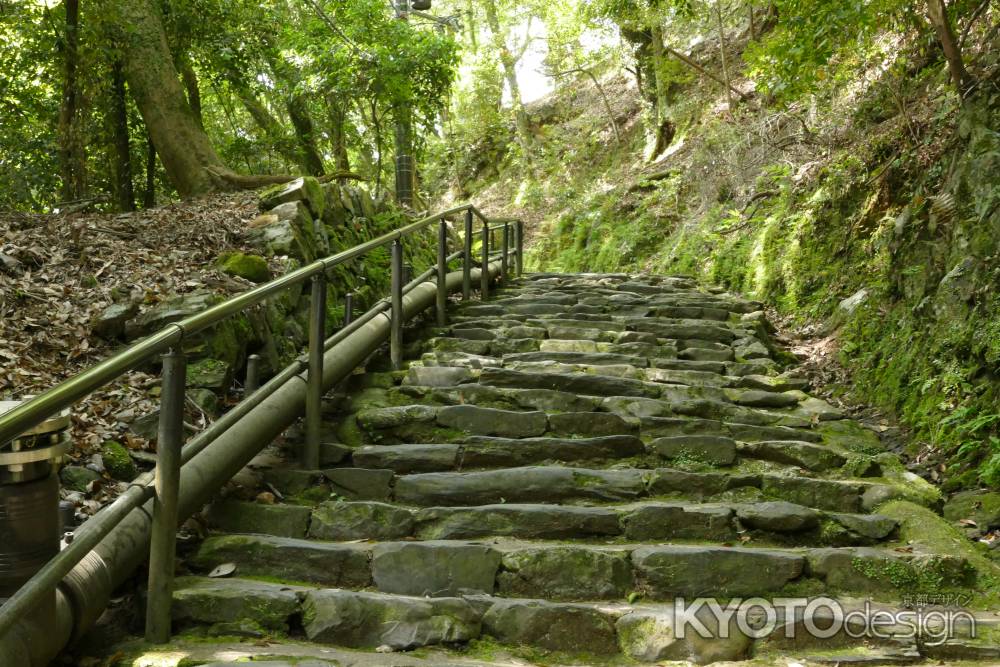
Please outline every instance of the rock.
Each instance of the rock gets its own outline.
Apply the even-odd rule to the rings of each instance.
[[[641,440],[633,436],[604,436],[592,438],[538,438],[512,439],[474,436],[466,439],[460,459],[461,467],[508,467],[526,465],[548,461],[561,461],[565,462],[624,458],[645,453],[645,448]]]
[[[197,291],[183,295],[169,298],[157,304],[136,317],[130,319],[126,322],[125,329],[126,338],[130,340],[155,332],[169,324],[178,321],[202,311],[222,301],[221,297],[211,292],[203,291]]]
[[[769,350],[760,341],[755,341],[747,345],[739,346],[735,348],[735,353],[738,360],[743,360],[764,359],[770,356]]]
[[[390,497],[390,488],[395,474],[391,470],[354,468],[335,468],[322,471],[324,475],[331,484],[333,493],[350,500],[367,500],[384,501]]]
[[[411,536],[414,526],[414,518],[410,511],[384,503],[331,501],[320,504],[313,512],[308,527],[308,536],[314,539],[338,541],[369,540],[395,540]]]
[[[304,538],[310,521],[310,508],[304,506],[280,504],[269,505],[229,500],[221,500],[210,505],[206,513],[208,524],[218,530],[229,532],[264,534],[283,537]]]
[[[107,340],[112,340],[124,337],[126,329],[126,323],[138,314],[139,310],[138,303],[131,302],[129,303],[115,303],[107,307],[94,317],[91,323],[91,329],[93,333]]]
[[[627,365],[635,367],[644,367],[648,365],[648,361],[644,358],[629,355],[610,353],[540,352],[533,352],[509,355],[504,359],[505,363],[514,362],[543,362],[548,361],[566,364],[573,364],[597,366],[608,365]]]
[[[207,624],[235,623],[241,621],[251,621],[271,631],[288,632],[288,619],[299,611],[298,591],[303,589],[290,586],[232,578],[218,578],[182,577],[176,580],[173,595],[172,614],[175,621],[181,624],[192,622]]]
[[[615,340],[616,344],[639,343],[654,345],[658,345],[658,339],[655,334],[632,331],[625,331],[618,334]]]
[[[724,387],[728,381],[725,377],[713,372],[694,370],[677,370],[661,368],[651,368],[646,370],[646,377],[649,381],[671,385],[683,385],[695,387]]]
[[[484,545],[464,544],[428,541],[422,542],[380,543],[373,548],[372,570],[375,586],[380,592],[426,597],[446,597],[470,594],[493,594],[501,557],[500,553]]]
[[[650,448],[666,459],[688,458],[714,465],[728,466],[734,464],[736,457],[736,442],[730,438],[715,436],[682,435],[670,437],[658,438],[650,442]]]
[[[353,450],[348,446],[338,443],[324,442],[320,444],[320,467],[332,466],[342,462],[350,456]]]
[[[220,392],[227,390],[231,384],[232,376],[232,368],[224,362],[213,359],[204,359],[188,364],[186,371],[187,383],[188,387],[197,388],[202,388]]]
[[[700,473],[663,468],[654,470],[650,478],[648,486],[651,495],[672,494],[680,494],[699,499],[719,494],[730,489],[746,487],[761,487],[761,479],[759,475],[733,475],[714,472]]]
[[[721,627],[720,620],[707,606],[702,606],[693,614],[707,632],[707,636],[702,636],[697,625],[693,622],[684,628],[683,638],[677,638],[679,633],[673,611],[661,612],[633,611],[622,616],[615,624],[622,653],[631,658],[643,662],[681,661],[702,665],[730,661],[741,661],[750,657],[754,644],[753,639],[741,632],[734,614],[729,616],[727,627]]]
[[[201,388],[192,388],[187,390],[187,397],[203,412],[208,416],[216,416],[218,412],[218,397],[216,393],[209,389]]]
[[[845,528],[863,537],[873,540],[883,540],[892,535],[899,525],[898,521],[887,516],[875,514],[853,514],[833,513],[828,516]]]
[[[624,599],[633,586],[632,571],[628,551],[607,551],[581,546],[562,546],[521,549],[503,555],[503,569],[497,577],[498,594],[508,597],[541,597],[552,600],[597,600]]]
[[[656,599],[668,599],[675,596],[696,597],[766,596],[781,590],[784,586],[802,575],[806,559],[794,554],[756,549],[686,546],[647,546],[633,550],[632,560],[640,581]]]
[[[474,376],[468,368],[442,366],[438,367],[410,366],[404,384],[437,387],[449,387],[472,381]]]
[[[746,407],[771,408],[784,408],[799,405],[799,397],[793,394],[753,389],[740,390],[731,390],[727,393],[732,401],[738,405]]]
[[[859,509],[863,486],[857,483],[774,475],[763,475],[762,480],[762,490],[766,495],[809,507],[837,512],[857,513]]]
[[[621,531],[617,512],[606,508],[520,504],[511,503],[495,505],[485,505],[474,507],[437,507],[418,510],[415,516],[416,534],[420,539],[467,539],[492,536],[506,536],[524,539],[555,539],[618,535]]]
[[[314,236],[314,221],[306,205],[301,202],[288,202],[275,207],[269,215],[258,217],[250,226],[246,235],[248,243],[255,246],[269,255],[292,257],[304,263],[312,262],[318,256]]]
[[[564,436],[568,435],[590,437],[621,435],[633,432],[635,428],[626,423],[622,418],[617,415],[609,413],[587,412],[568,412],[549,416],[548,420],[550,433]]]
[[[357,545],[326,544],[305,540],[259,535],[223,535],[209,538],[202,543],[191,562],[197,568],[206,571],[225,563],[235,563],[239,576],[265,576],[284,580],[308,582],[330,587],[363,588],[371,584],[368,548]]]
[[[752,528],[767,531],[783,533],[792,533],[816,529],[819,525],[821,517],[820,513],[807,507],[783,501],[753,503],[740,506],[737,510],[737,515],[743,525]]]
[[[64,488],[83,493],[86,493],[91,482],[97,481],[103,479],[100,473],[81,466],[65,466],[60,473],[60,479]]]
[[[548,421],[544,412],[516,412],[466,405],[441,407],[437,415],[437,423],[441,426],[458,429],[475,435],[492,435],[506,437],[523,438],[542,435],[548,429]]]
[[[612,655],[617,653],[618,649],[612,620],[594,608],[584,605],[560,604],[529,600],[497,600],[486,612],[482,620],[484,634],[488,634],[503,643],[536,647],[544,650],[571,652],[575,654]]]
[[[728,507],[705,505],[690,505],[647,503],[624,514],[623,521],[625,538],[632,540],[657,540],[690,539],[728,541],[737,538],[732,519],[735,513]]]
[[[980,490],[972,490],[955,493],[944,505],[943,512],[946,519],[953,522],[964,520],[971,520],[975,522],[978,529],[983,532],[1000,527],[1000,493]]]
[[[221,255],[218,260],[219,267],[226,274],[240,277],[255,283],[264,283],[271,279],[271,273],[266,260],[258,255],[250,255],[239,252],[228,252]]]
[[[761,459],[796,466],[810,470],[820,472],[843,466],[848,461],[845,457],[826,446],[797,441],[760,441],[741,445],[739,451],[741,456],[750,458]]]
[[[308,640],[356,648],[375,648],[385,646],[393,650],[408,650],[426,646],[466,642],[480,635],[480,620],[472,606],[464,600],[456,598],[437,598],[427,599],[340,590],[321,590],[307,592],[303,605],[303,624]]]
[[[416,422],[421,423],[432,422],[437,418],[438,408],[433,406],[415,405],[377,408],[357,412],[357,420],[359,425],[366,430],[386,430]]]
[[[568,499],[583,499],[607,501],[622,501],[639,497],[645,491],[642,473],[637,470],[597,470],[547,466],[515,468],[502,470],[464,473],[432,473],[402,476],[396,480],[395,497],[398,502],[424,506],[443,505],[476,505],[509,502],[555,502]]]
[[[110,476],[116,480],[128,482],[132,481],[138,474],[136,465],[128,451],[122,444],[116,441],[110,440],[102,444],[101,454],[105,468]]]
[[[458,463],[460,449],[458,445],[441,444],[443,445],[409,445],[387,446],[382,445],[362,447],[353,451],[353,462],[357,467],[388,469],[400,474],[454,470]]]
[[[598,353],[597,343],[593,341],[575,340],[553,340],[542,340],[539,347],[540,352],[590,353]]]
[[[293,202],[303,202],[316,217],[321,217],[325,210],[327,198],[318,180],[310,176],[295,179],[285,184],[277,185],[266,190],[260,195],[260,207],[262,211],[268,211],[282,204]]]
[[[808,560],[809,574],[824,581],[828,589],[856,593],[865,593],[891,591],[899,586],[903,589],[914,581],[913,572],[902,560],[885,552],[868,548],[828,548],[810,550],[807,556]]]
[[[497,337],[495,332],[484,328],[461,328],[455,327],[452,331],[452,336],[458,339],[490,341]]]

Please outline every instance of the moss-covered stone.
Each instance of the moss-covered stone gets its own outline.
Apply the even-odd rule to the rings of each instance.
[[[245,254],[241,252],[230,252],[220,256],[218,262],[221,270],[225,273],[244,278],[255,283],[262,283],[270,280],[271,274],[266,259],[258,255]]]
[[[121,443],[111,440],[106,442],[102,445],[101,453],[105,468],[110,476],[116,480],[125,481],[131,481],[137,476],[138,472],[137,468],[127,449]]]

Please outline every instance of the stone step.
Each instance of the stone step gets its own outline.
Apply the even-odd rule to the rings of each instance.
[[[341,544],[256,535],[227,535],[207,538],[189,564],[205,574],[223,564],[235,564],[238,577],[262,576],[292,583],[348,589],[372,589],[380,593],[435,598],[480,594],[501,597],[537,597],[552,601],[623,601],[635,592],[654,602],[680,597],[760,597],[778,595],[793,586],[805,587],[814,594],[835,592],[872,595],[884,600],[897,598],[932,576],[940,588],[968,585],[972,568],[965,559],[957,556],[898,552],[867,547],[799,549],[663,544],[631,544],[599,545],[493,540],[488,543],[454,540],[403,541],[368,544]],[[275,596],[274,604],[283,612],[287,610],[287,596]]]

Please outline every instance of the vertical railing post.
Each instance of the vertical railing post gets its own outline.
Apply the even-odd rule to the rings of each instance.
[[[312,277],[310,314],[308,338],[309,342],[305,423],[305,439],[300,458],[301,465],[307,470],[315,470],[319,467],[322,414],[323,378],[323,362],[325,335],[326,303],[327,290],[325,276],[321,274]]]
[[[490,233],[489,223],[484,223],[482,234],[481,265],[480,298],[483,300],[488,299],[490,278],[489,271]]]
[[[501,270],[500,275],[501,283],[506,284],[508,277],[508,272],[509,264],[508,257],[510,245],[510,226],[508,222],[503,223],[502,236]]]
[[[247,359],[246,379],[244,386],[244,397],[248,396],[255,392],[260,387],[260,371],[261,359],[260,355],[254,354],[250,354]]]
[[[347,292],[344,297],[344,305],[343,326],[346,327],[353,321],[353,292]]]
[[[171,613],[178,518],[178,500],[183,439],[186,372],[186,359],[182,351],[172,350],[163,357],[161,398],[154,486],[155,490],[151,531],[145,634],[146,640],[160,645],[169,641],[171,632]]]
[[[394,370],[400,370],[402,366],[403,324],[403,287],[404,283],[403,248],[401,240],[397,238],[392,244],[391,265],[391,317],[390,350],[391,363]]]
[[[443,219],[439,221],[437,267],[437,290],[436,299],[437,325],[443,327],[447,325],[447,303],[448,295],[446,282],[447,268],[447,244],[448,236],[447,221]]]
[[[464,219],[463,258],[463,288],[462,286],[463,301],[469,301],[471,298],[471,277],[472,259],[473,223],[473,211],[469,208],[465,213]]]
[[[524,259],[523,255],[524,251],[524,224],[522,220],[518,220],[515,227],[516,233],[516,262],[515,266],[516,270],[516,277],[520,278],[523,274],[524,263]]]

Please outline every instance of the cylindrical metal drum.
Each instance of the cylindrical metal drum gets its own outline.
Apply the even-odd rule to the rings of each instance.
[[[42,566],[60,551],[59,485],[57,471],[70,444],[69,436],[70,418],[67,410],[39,424],[10,443],[0,443],[0,599],[9,597],[39,570]],[[0,401],[0,414],[20,405],[15,401]]]
[[[9,597],[49,560],[59,552],[59,487],[56,475],[51,473],[43,479],[15,484],[0,484],[0,598]]]

